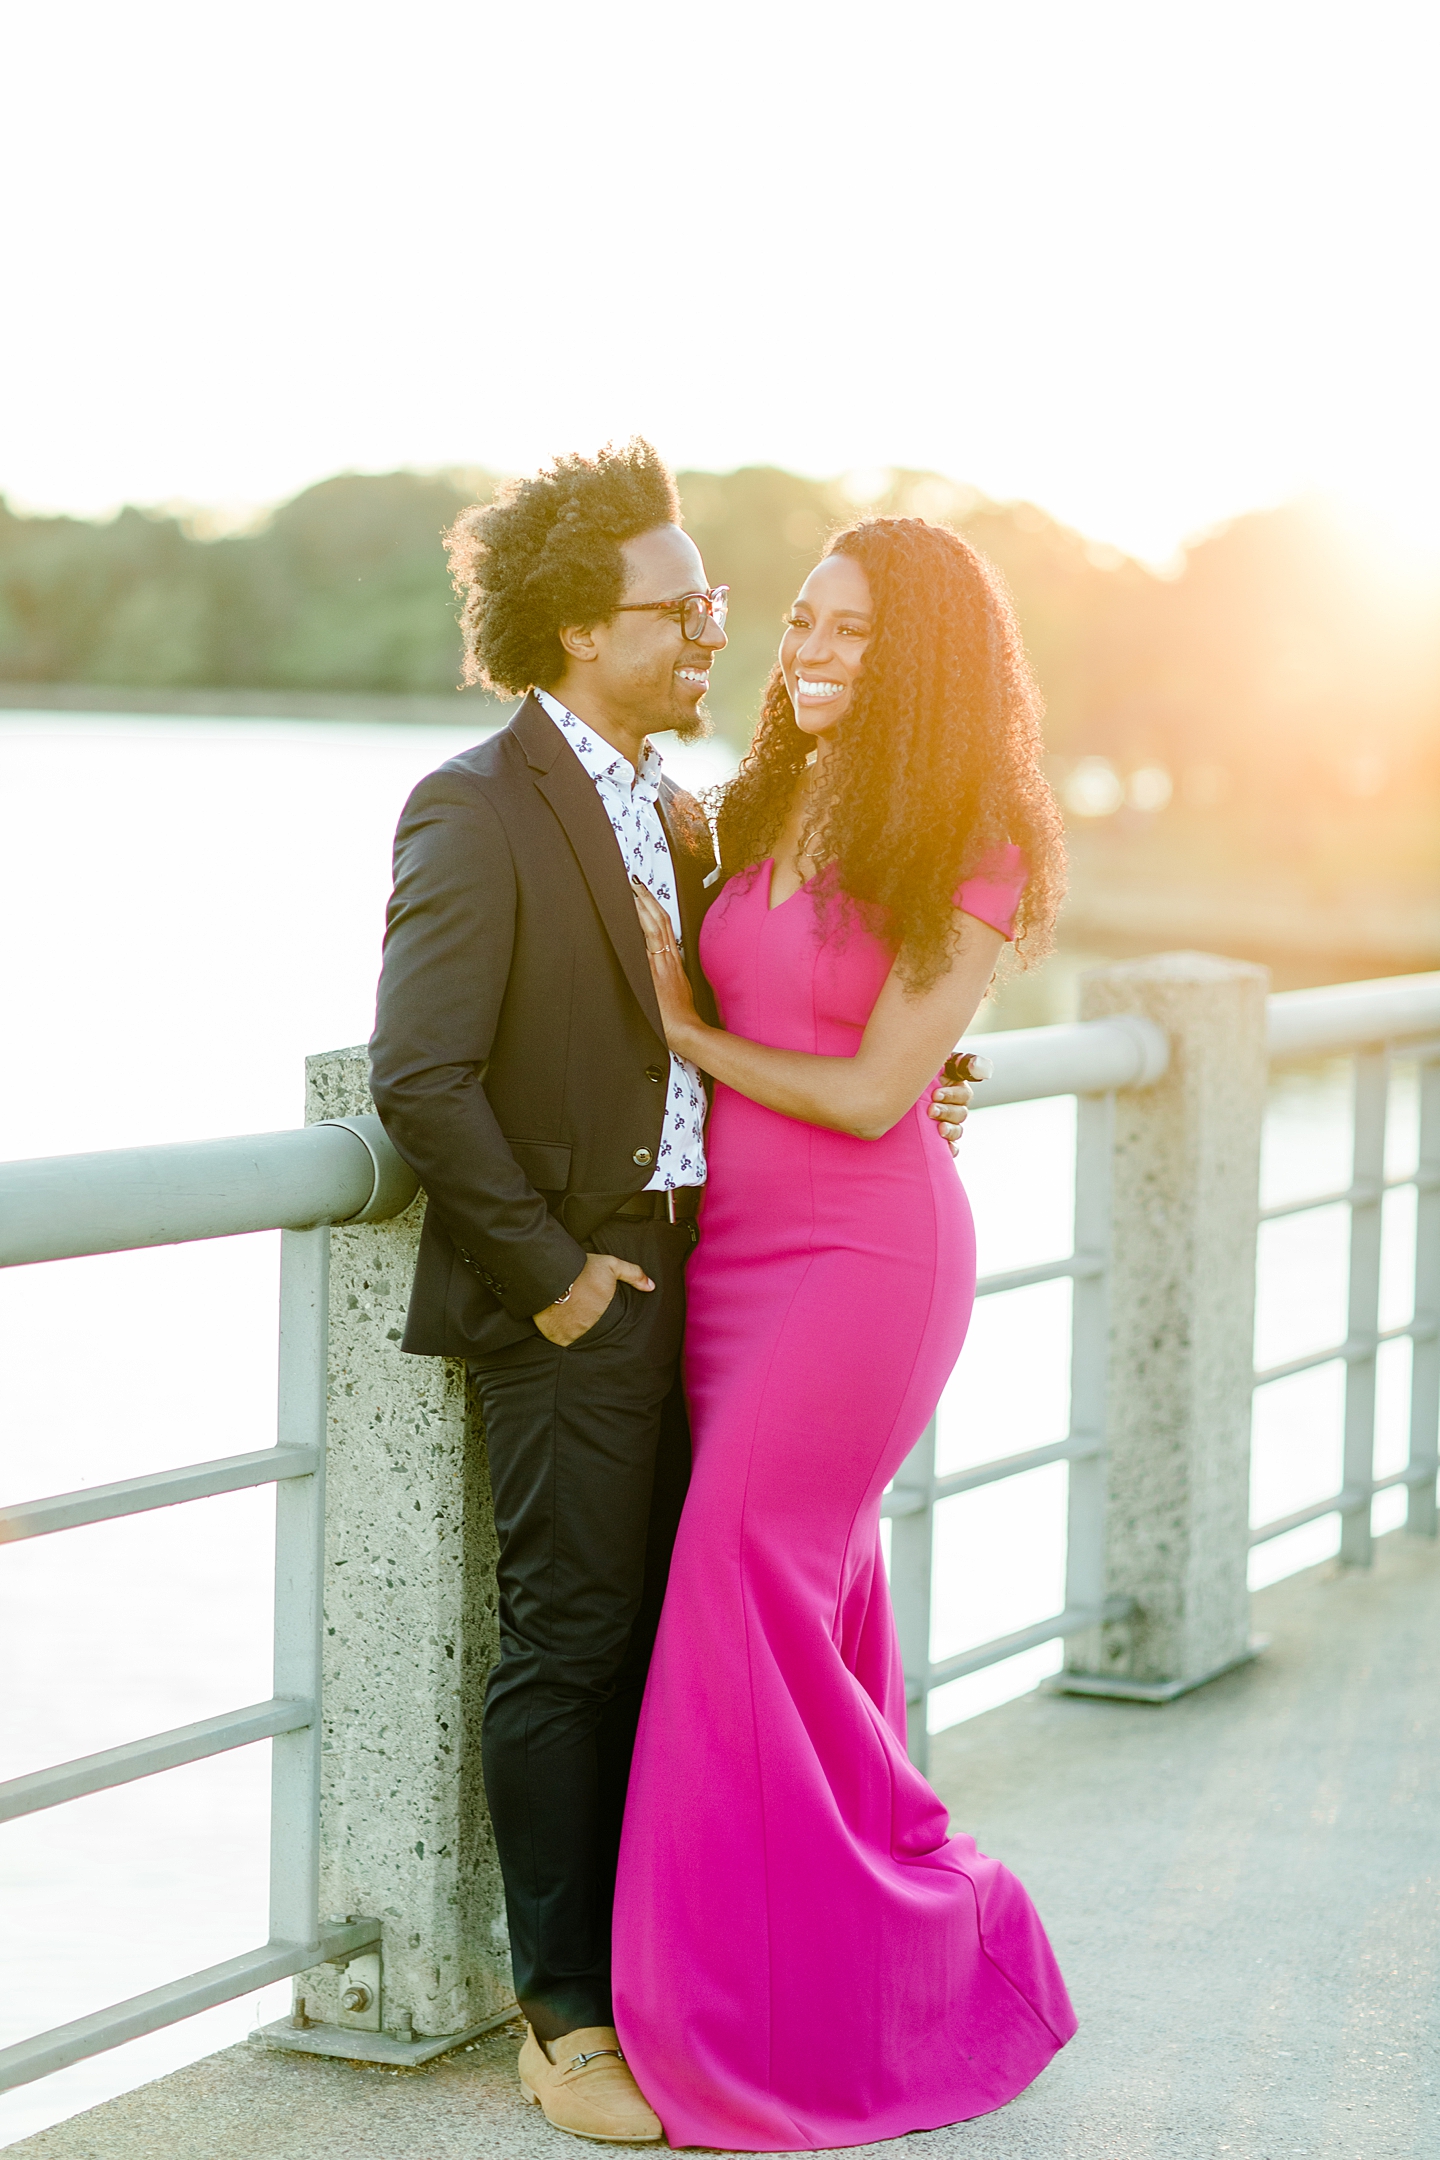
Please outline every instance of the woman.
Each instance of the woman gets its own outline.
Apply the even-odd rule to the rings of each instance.
[[[700,1243],[690,1266],[686,1370],[696,1454],[630,1780],[615,1918],[615,2017],[627,2058],[673,2144],[788,2152],[868,2142],[965,2119],[1002,2105],[1028,2084],[1075,2029],[1073,2011],[1038,1918],[1019,1882],[947,1826],[945,1809],[906,1757],[904,1685],[879,1543],[879,1498],[931,1415],[962,1344],[975,1288],[973,1232],[965,1197],[921,1098],[981,1001],[1006,938],[1043,946],[1061,889],[1058,817],[1039,769],[1038,708],[1012,614],[980,557],[955,534],[917,519],[875,518],[839,534],[788,617],[753,748],[719,805],[722,889],[700,941],[725,1026],[698,1020],[666,913],[641,886],[637,897],[669,1044],[716,1079]]]

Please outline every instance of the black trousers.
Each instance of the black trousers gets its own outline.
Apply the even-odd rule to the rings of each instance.
[[[638,1714],[690,1467],[690,1436],[678,1368],[684,1321],[684,1265],[695,1242],[693,1225],[611,1220],[587,1243],[643,1266],[657,1287],[646,1293],[622,1282],[595,1328],[564,1350],[537,1334],[472,1364],[485,1422],[498,1540],[500,1657],[488,1684],[482,1729],[484,1779],[505,1887],[516,1997],[539,2037],[550,2041],[582,2026],[611,2024],[610,1930],[619,1837]]]

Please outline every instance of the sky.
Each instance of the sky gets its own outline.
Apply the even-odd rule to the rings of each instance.
[[[1436,253],[1440,136],[1434,117],[1440,12],[1418,0],[1205,0],[728,1],[718,9],[553,0],[543,7],[462,0],[252,0],[243,8],[74,0],[65,8],[14,7],[0,36],[0,184],[7,206],[0,349],[0,488],[15,507],[106,514],[123,502],[205,505],[236,519],[337,470],[533,467],[553,452],[646,433],[679,468],[774,463],[815,475],[933,467],[1003,500],[1030,499],[1089,535],[1160,562],[1187,536],[1245,510],[1316,492],[1344,499],[1401,549],[1440,557],[1430,526],[1440,485]]]

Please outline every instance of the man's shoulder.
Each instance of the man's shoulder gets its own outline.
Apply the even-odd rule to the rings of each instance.
[[[484,787],[511,777],[513,769],[513,732],[514,714],[509,722],[495,729],[469,748],[458,753],[426,776],[426,782],[452,780]]]
[[[435,768],[417,783],[410,796],[411,806],[440,800],[473,801],[478,797],[487,798],[499,808],[525,778],[528,762],[515,736],[515,724],[523,705],[505,724]]]

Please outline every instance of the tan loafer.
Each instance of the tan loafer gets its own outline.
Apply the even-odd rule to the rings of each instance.
[[[519,2081],[530,2100],[541,2107],[551,2125],[575,2135],[597,2141],[627,2144],[656,2144],[663,2140],[662,2124],[643,2097],[622,2054],[615,2027],[580,2028],[551,2043],[559,2059],[553,2062],[528,2025],[518,2064]]]

